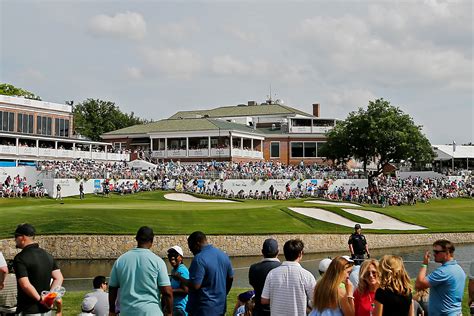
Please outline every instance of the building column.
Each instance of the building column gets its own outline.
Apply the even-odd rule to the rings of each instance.
[[[189,155],[189,137],[186,137],[186,157],[190,156]]]
[[[16,138],[16,149],[15,152],[16,150],[16,155],[19,155],[19,138]]]
[[[92,159],[92,144],[89,145],[90,159]]]
[[[36,142],[36,156],[39,156],[39,139],[37,139]]]
[[[165,145],[164,152],[164,156],[163,158],[167,157],[168,149],[167,141],[167,137],[165,137]]]
[[[314,121],[315,120],[311,119],[311,126],[310,131],[312,135],[313,132],[313,127]]]
[[[229,154],[230,152],[230,157],[232,157],[233,145],[233,139],[232,134],[233,133],[229,132],[230,140],[230,144],[229,149],[230,147]]]
[[[208,157],[212,156],[211,155],[211,136],[208,136]]]
[[[251,138],[251,151],[254,151],[254,140],[255,139]]]
[[[242,136],[241,139],[241,143],[240,148],[243,152],[244,147],[243,149],[243,142],[244,138]]]

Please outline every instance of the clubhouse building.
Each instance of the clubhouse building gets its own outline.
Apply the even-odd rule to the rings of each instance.
[[[336,125],[337,119],[320,118],[320,104],[312,104],[312,115],[270,99],[260,104],[254,101],[250,101],[246,104],[219,107],[207,110],[183,111],[178,112],[166,119],[146,124],[133,126],[103,134],[102,139],[117,148],[125,148],[135,151],[141,151],[150,155],[153,161],[171,161],[196,162],[207,160],[244,162],[251,161],[279,161],[285,164],[299,164],[303,159],[305,163],[317,162],[322,163],[324,158],[317,152],[325,140],[325,133]]]
[[[81,158],[108,161],[129,160],[129,155],[114,152],[110,152],[112,148],[108,142],[96,142],[85,139],[74,137],[73,132],[73,114],[71,105],[46,102],[17,97],[0,95],[0,167],[11,167],[23,165],[34,165],[35,161],[46,160],[68,160]]]

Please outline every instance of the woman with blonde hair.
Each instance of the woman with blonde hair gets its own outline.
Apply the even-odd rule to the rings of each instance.
[[[381,258],[379,263],[380,283],[380,287],[376,290],[375,297],[375,305],[374,316],[414,316],[412,300],[411,282],[404,266],[402,258],[398,256],[386,255]]]
[[[333,259],[327,270],[322,277],[317,283],[314,291],[313,302],[313,309],[309,316],[354,316],[354,308],[353,285],[348,279],[354,263],[348,256],[340,256]]]
[[[380,284],[379,271],[378,273],[379,266],[379,262],[374,259],[370,259],[364,261],[361,266],[359,274],[359,281],[358,286],[354,293],[355,316],[372,316],[375,308],[375,293],[378,288]]]

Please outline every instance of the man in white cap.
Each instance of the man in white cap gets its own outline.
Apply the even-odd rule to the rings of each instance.
[[[333,260],[329,258],[325,258],[320,261],[318,268],[319,274],[322,276],[327,270],[332,261]]]
[[[181,247],[176,245],[167,250],[167,255],[168,259],[172,267],[171,274],[171,286],[173,290],[173,316],[187,316],[186,307],[188,300],[188,294],[189,290],[187,286],[182,282],[175,276],[179,276],[184,279],[189,279],[189,272],[187,268],[183,263],[183,251]]]
[[[95,316],[96,314],[94,309],[98,301],[97,297],[93,296],[86,296],[82,302],[81,306],[81,310],[82,312],[77,316],[90,316],[94,315]]]

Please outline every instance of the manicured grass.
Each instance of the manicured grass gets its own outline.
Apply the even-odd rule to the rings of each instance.
[[[66,316],[78,315],[81,311],[80,307],[85,294],[88,292],[84,291],[78,291],[76,292],[67,292],[63,298],[63,315]],[[232,288],[227,297],[227,315],[231,315],[237,299],[237,295],[250,289],[242,288]]]
[[[80,308],[82,300],[87,291],[79,291],[77,292],[67,292],[63,299],[64,304],[63,315],[66,316],[72,315],[76,315],[80,313]],[[241,293],[248,290],[244,288],[232,288],[227,298],[227,315],[231,315],[233,308],[235,305],[237,296]],[[466,283],[463,301],[463,315],[469,315],[468,299],[467,282]]]
[[[152,226],[157,234],[188,234],[197,229],[210,234],[259,234],[282,233],[350,233],[351,228],[316,220],[290,211],[288,207],[316,207],[323,208],[361,223],[368,223],[369,221],[343,211],[341,207],[319,205],[304,203],[304,199],[281,201],[259,201],[251,200],[234,203],[193,203],[169,201],[162,196],[168,192],[156,191],[124,196],[112,195],[109,199],[100,196],[88,195],[84,201],[76,197],[65,198],[62,202],[51,199],[0,199],[0,238],[8,238],[18,223],[25,222],[33,223],[39,234],[134,234],[139,226],[146,225]],[[392,216],[406,222],[420,225],[428,228],[417,232],[461,232],[474,231],[474,199],[451,199],[449,200],[436,200],[414,206],[390,207],[384,208],[369,206],[365,208]],[[393,233],[397,231],[374,231],[378,233]]]

